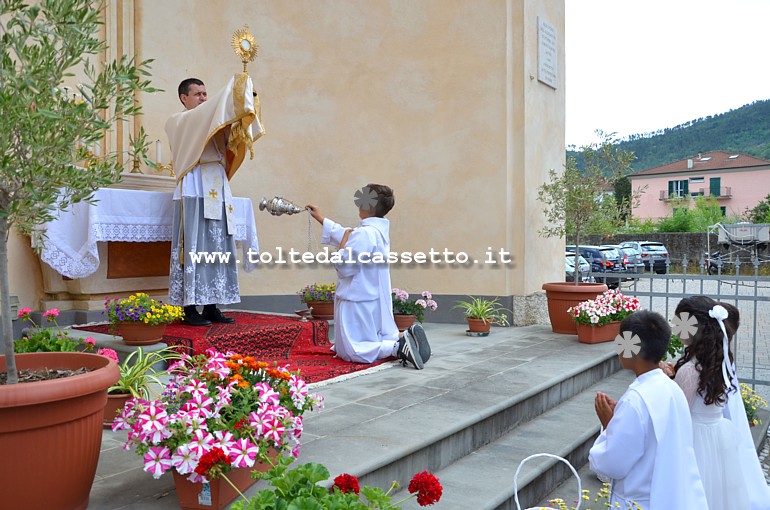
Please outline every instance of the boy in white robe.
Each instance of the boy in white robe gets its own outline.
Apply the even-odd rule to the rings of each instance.
[[[394,356],[418,369],[422,369],[430,354],[430,348],[424,331],[419,324],[414,325],[401,336],[393,318],[390,276],[388,258],[390,252],[389,221],[384,217],[394,206],[393,191],[387,186],[369,183],[355,201],[359,209],[360,225],[354,229],[346,228],[323,216],[315,205],[307,205],[314,219],[323,225],[321,243],[337,245],[339,250],[332,254],[331,259],[337,273],[337,282],[335,294],[335,328],[333,349],[340,358],[350,362],[367,363]]]
[[[671,337],[671,331],[667,321],[659,313],[648,311],[638,311],[621,322],[621,335],[625,334],[631,341],[618,342],[621,366],[636,373],[637,377],[617,403],[604,393],[596,393],[595,408],[603,429],[589,452],[590,467],[595,472],[609,477],[612,481],[610,506],[624,509],[631,508],[634,502],[645,510],[702,510],[708,508],[693,449],[692,424],[687,401],[681,390],[659,367],[659,363],[666,350]],[[638,354],[634,353],[633,343],[639,346]]]

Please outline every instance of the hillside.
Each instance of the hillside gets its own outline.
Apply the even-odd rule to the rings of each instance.
[[[770,160],[770,99],[752,103],[731,111],[690,121],[680,125],[655,132],[630,136],[619,144],[624,149],[634,152],[637,158],[632,165],[635,172],[655,167],[711,150],[722,150],[747,154]],[[572,151],[567,151],[568,156],[576,156],[580,165],[579,153]]]

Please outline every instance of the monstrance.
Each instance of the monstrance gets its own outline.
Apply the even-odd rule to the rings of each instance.
[[[231,45],[237,56],[242,60],[243,66],[243,72],[246,72],[246,67],[248,62],[254,61],[258,53],[258,48],[254,36],[249,32],[248,25],[244,25],[241,29],[235,31],[232,36]]]

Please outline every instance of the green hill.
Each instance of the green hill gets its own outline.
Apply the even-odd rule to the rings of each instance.
[[[634,152],[637,158],[633,164],[633,171],[639,171],[652,168],[712,150],[733,151],[770,160],[770,99],[755,102],[727,112],[690,121],[680,125],[655,132],[630,136],[619,143],[621,148]],[[567,155],[578,157],[578,166],[581,162],[578,152],[568,150]]]

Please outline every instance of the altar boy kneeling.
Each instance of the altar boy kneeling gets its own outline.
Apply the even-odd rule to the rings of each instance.
[[[633,508],[635,503],[645,510],[702,510],[708,508],[693,449],[692,425],[687,399],[679,388],[659,367],[659,363],[669,344],[672,332],[667,322],[658,312],[638,311],[622,321],[617,346],[622,367],[632,371],[638,376],[617,403],[604,393],[596,393],[595,408],[603,429],[588,454],[592,471],[612,479],[610,507]]]
[[[347,228],[323,216],[315,205],[306,205],[312,216],[323,226],[321,242],[338,246],[338,250],[331,256],[337,275],[335,298],[335,332],[333,349],[339,357],[347,361],[362,363],[371,363],[380,359],[396,357],[406,365],[410,364],[416,369],[422,369],[432,353],[425,332],[420,324],[415,324],[402,334],[398,331],[393,316],[389,263],[390,251],[389,220],[384,217],[393,208],[395,201],[393,191],[390,187],[378,184],[369,184],[361,189],[355,202],[359,210],[360,225],[355,228]]]

